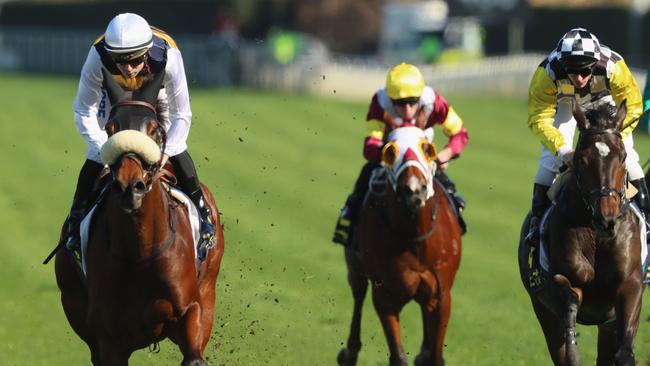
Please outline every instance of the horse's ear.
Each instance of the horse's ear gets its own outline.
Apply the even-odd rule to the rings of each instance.
[[[158,72],[153,79],[145,83],[138,91],[134,92],[134,100],[140,100],[148,102],[149,104],[156,105],[158,97],[163,81],[165,74],[164,72]]]
[[[420,106],[420,107],[417,114],[416,121],[416,126],[424,130],[426,125],[426,112],[424,106]]]
[[[395,117],[386,111],[384,111],[383,120],[389,127],[390,125],[390,130],[392,130],[398,127],[395,122]]]
[[[580,131],[583,131],[589,129],[590,125],[590,124],[585,115],[579,107],[577,101],[573,100],[572,103],[572,113],[577,123],[577,125]]]
[[[147,135],[153,139],[158,145],[162,147],[165,143],[166,135],[164,128],[155,120],[150,120],[146,125]]]
[[[618,109],[615,118],[616,123],[616,127],[618,131],[622,131],[627,113],[627,99],[624,99]]]
[[[107,134],[109,137],[118,132],[119,128],[115,120],[110,120],[105,126],[105,130]]]
[[[111,105],[114,105],[124,97],[125,92],[117,83],[113,78],[113,76],[104,68],[100,68],[103,76],[103,85],[107,92]]]

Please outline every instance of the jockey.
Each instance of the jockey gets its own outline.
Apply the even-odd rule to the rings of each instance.
[[[627,153],[626,166],[630,181],[638,191],[636,202],[648,218],[650,210],[650,202],[642,168],[639,163],[639,156],[634,149],[632,131],[637,124],[636,120],[642,113],[641,93],[623,58],[617,53],[600,43],[594,34],[582,28],[575,28],[568,31],[560,40],[556,48],[538,67],[530,83],[528,106],[528,126],[542,143],[542,152],[534,182],[530,227],[526,239],[529,244],[536,246],[539,242],[539,227],[542,216],[551,203],[547,195],[549,188],[562,164],[571,161],[573,154],[572,146],[576,123],[572,115],[573,100],[583,111],[606,103],[618,107],[623,100],[627,100],[627,115],[623,125],[635,121],[621,132]]]
[[[352,192],[349,196],[338,220],[333,241],[348,246],[350,242],[351,227],[356,224],[361,206],[367,191],[372,170],[380,166],[381,150],[387,136],[393,128],[388,122],[392,118],[396,127],[414,126],[419,112],[424,110],[426,122],[425,128],[429,129],[436,125],[440,125],[444,134],[449,137],[449,142],[438,154],[438,167],[436,177],[451,195],[459,213],[459,222],[464,233],[466,229],[464,221],[460,215],[465,206],[465,201],[457,192],[454,184],[444,171],[451,159],[457,157],[465,147],[468,141],[468,134],[461,119],[447,101],[429,86],[425,85],[424,77],[418,68],[412,64],[401,63],[390,70],[387,75],[386,86],[375,93],[369,106],[366,125],[367,135],[365,139],[363,153],[367,161],[363,167]]]
[[[191,198],[200,213],[201,246],[208,247],[214,243],[214,227],[210,219],[210,212],[202,193],[194,164],[187,150],[187,142],[192,116],[186,78],[181,54],[173,39],[163,31],[149,25],[145,19],[136,14],[124,13],[116,16],[109,22],[105,34],[96,40],[91,48],[82,69],[77,94],[73,103],[75,126],[87,145],[86,160],[81,169],[68,221],[68,235],[66,247],[78,256],[80,245],[80,223],[84,215],[94,182],[104,165],[100,157],[100,149],[107,140],[107,135],[104,129],[110,110],[110,101],[103,86],[102,67],[106,69],[125,90],[138,90],[146,79],[159,73],[164,73],[164,87],[160,91],[156,107],[160,121],[167,131],[167,142],[163,158],[163,165],[168,158],[173,166],[180,188]]]

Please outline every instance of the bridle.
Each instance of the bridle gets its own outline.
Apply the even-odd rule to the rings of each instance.
[[[629,202],[626,197],[625,192],[625,184],[619,189],[612,187],[602,186],[593,189],[588,192],[584,190],[581,184],[582,178],[577,164],[578,154],[574,158],[574,173],[579,192],[585,205],[594,218],[596,215],[596,210],[592,202],[598,202],[599,198],[609,197],[617,195],[619,198],[619,214],[616,219],[621,217],[625,212],[625,209]],[[610,128],[606,129],[589,129],[581,132],[578,140],[577,147],[580,147],[584,136],[606,135],[614,135],[622,140],[622,136],[619,130],[615,128]]]

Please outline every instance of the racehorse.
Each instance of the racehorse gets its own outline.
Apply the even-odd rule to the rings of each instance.
[[[354,310],[347,346],[339,352],[337,360],[340,365],[355,365],[361,345],[360,334],[361,311],[369,280],[372,284],[372,298],[388,343],[391,365],[407,365],[407,358],[400,340],[399,312],[409,302],[414,299],[421,307],[424,335],[420,353],[415,360],[416,365],[444,365],[443,352],[444,340],[451,309],[451,289],[460,260],[461,252],[461,231],[449,198],[440,184],[433,179],[436,155],[435,147],[427,140],[424,132],[419,127],[400,127],[391,132],[382,151],[382,158],[388,182],[381,188],[372,187],[364,200],[356,235],[359,249],[345,248],[345,257],[348,269],[348,279],[354,298]]]
[[[85,256],[85,277],[71,254],[65,250],[59,250],[56,255],[55,270],[64,311],[72,328],[88,344],[93,365],[128,365],[128,359],[135,350],[156,344],[165,338],[169,338],[178,345],[183,355],[182,365],[206,365],[203,353],[210,336],[213,323],[216,281],[223,253],[224,238],[214,198],[206,187],[201,186],[211,211],[217,246],[209,251],[205,261],[198,263],[195,259],[194,241],[187,207],[170,195],[166,170],[159,166],[164,147],[165,131],[158,123],[154,105],[162,82],[162,75],[146,84],[129,99],[108,74],[103,73],[109,97],[113,105],[106,131],[110,137],[102,149],[102,158],[110,166],[113,179],[100,202],[94,210]]]
[[[547,222],[541,238],[549,245],[531,248],[524,240],[530,214],[522,228],[519,247],[519,262],[522,279],[531,299],[533,308],[544,333],[550,355],[555,365],[581,365],[581,360],[576,339],[576,323],[598,326],[598,348],[597,365],[636,365],[632,347],[638,326],[642,294],[642,280],[640,220],[633,211],[625,195],[626,182],[625,151],[621,133],[627,109],[624,101],[620,108],[605,105],[584,113],[574,105],[573,113],[580,134],[570,166],[572,174],[560,188],[551,211],[546,214]],[[530,263],[540,263],[540,251],[548,260],[548,270],[539,270],[531,277]]]

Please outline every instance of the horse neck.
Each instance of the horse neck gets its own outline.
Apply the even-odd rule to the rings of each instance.
[[[434,224],[434,206],[437,202],[438,197],[444,193],[436,191],[433,197],[428,198],[424,206],[419,208],[416,212],[412,213],[407,209],[405,205],[397,200],[397,194],[391,189],[389,189],[385,199],[387,203],[385,207],[388,224],[390,228],[400,234],[406,235],[409,238],[415,238],[423,235],[431,231]]]
[[[108,225],[111,251],[121,258],[135,259],[147,257],[168,239],[170,226],[169,197],[160,180],[156,180],[152,184],[150,189],[143,198],[141,207],[133,213],[127,213],[119,207],[119,196],[114,196],[113,203]]]
[[[584,224],[590,222],[591,214],[582,196],[582,192],[579,188],[577,179],[574,174],[573,177],[562,189],[557,198],[558,210],[565,218],[571,222]]]

